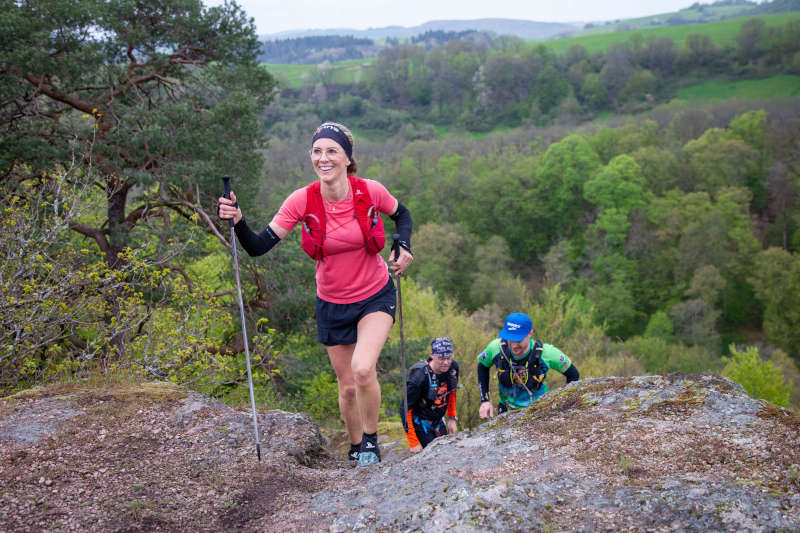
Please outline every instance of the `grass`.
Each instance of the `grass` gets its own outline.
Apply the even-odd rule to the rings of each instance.
[[[311,85],[314,73],[318,69],[318,64],[264,64],[265,68],[278,79],[281,86],[288,88],[297,88],[307,85]],[[365,75],[375,58],[367,58],[363,59],[356,59],[333,63],[329,63],[332,70],[331,82],[338,84],[348,84],[359,83],[364,80]]]
[[[693,101],[703,101],[733,99],[765,99],[800,96],[800,76],[794,75],[777,75],[768,78],[753,80],[745,80],[725,82],[719,81],[710,81],[677,90],[676,100]]]
[[[688,34],[699,34],[708,35],[716,46],[735,45],[735,39],[741,26],[745,21],[755,18],[763,20],[769,26],[780,26],[790,21],[800,18],[800,12],[748,16],[716,22],[651,28],[569,38],[534,44],[543,44],[558,53],[565,53],[573,44],[579,44],[583,46],[590,52],[604,52],[611,44],[627,41],[633,34],[640,33],[646,40],[651,37],[670,37],[682,48]]]

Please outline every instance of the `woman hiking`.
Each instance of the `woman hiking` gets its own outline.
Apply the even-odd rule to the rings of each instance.
[[[318,180],[307,186],[296,190],[287,197],[271,221],[261,233],[255,233],[248,225],[231,191],[230,199],[219,198],[219,217],[234,220],[237,239],[250,256],[265,254],[298,224],[302,224],[303,249],[316,261],[316,300],[317,340],[324,345],[337,378],[339,408],[351,442],[348,458],[363,468],[380,462],[377,432],[381,394],[376,371],[377,361],[394,321],[396,305],[396,290],[389,269],[399,276],[414,261],[410,248],[412,221],[409,211],[379,182],[356,177],[357,165],[353,155],[354,141],[352,134],[344,125],[326,121],[315,130],[311,143],[310,158]],[[396,224],[398,251],[392,254],[390,268],[380,255],[385,238],[379,212],[387,214]]]

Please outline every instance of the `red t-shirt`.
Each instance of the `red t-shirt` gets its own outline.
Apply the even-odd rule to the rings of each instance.
[[[354,203],[351,190],[346,198],[340,202],[330,203],[322,199],[327,217],[326,228],[326,238],[323,245],[323,260],[317,261],[316,268],[317,295],[323,300],[334,303],[351,303],[363,300],[375,294],[386,285],[389,276],[387,264],[379,254],[370,254],[365,250],[363,235],[357,220],[354,215]],[[292,230],[298,222],[301,222],[306,210],[307,186],[294,191],[283,203],[272,221],[288,231]],[[371,200],[380,212],[388,214],[394,209],[396,200],[383,185],[376,181],[365,179]]]

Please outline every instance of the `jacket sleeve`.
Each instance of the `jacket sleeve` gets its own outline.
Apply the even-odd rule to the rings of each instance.
[[[489,396],[489,383],[490,369],[479,362],[477,366],[478,382],[479,383],[480,399],[481,402],[490,401]]]
[[[450,393],[447,408],[447,417],[453,418],[457,416],[456,405],[456,391],[454,390]]]
[[[576,381],[580,379],[579,373],[577,369],[573,363],[563,373],[566,378],[566,382],[569,383],[573,381]]]
[[[449,386],[450,384],[451,391],[449,395],[447,409],[447,416],[452,418],[457,416],[456,405],[456,393],[458,385],[459,369],[458,365],[454,360],[451,368],[455,373],[451,377]]]

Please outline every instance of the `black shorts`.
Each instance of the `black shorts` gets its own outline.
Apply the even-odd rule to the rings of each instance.
[[[357,339],[357,324],[366,315],[373,312],[380,311],[387,313],[394,319],[396,308],[396,289],[391,275],[386,285],[375,294],[361,301],[345,304],[338,304],[325,301],[318,297],[316,298],[315,313],[317,324],[317,340],[324,345],[329,346],[356,344]]]

